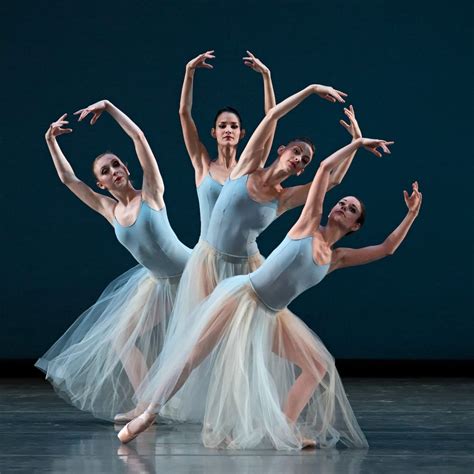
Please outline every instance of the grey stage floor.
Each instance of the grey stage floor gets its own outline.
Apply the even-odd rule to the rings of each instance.
[[[279,452],[269,449],[242,451],[208,450],[200,444],[198,425],[182,425],[158,424],[128,446],[120,446],[113,426],[97,420],[71,407],[57,397],[48,384],[39,379],[17,380],[0,380],[0,473],[137,473],[195,473],[218,474],[248,473],[269,474],[290,473],[347,474],[370,473],[444,473],[474,473],[474,379],[345,379],[345,386],[355,412],[371,446],[368,450],[317,450],[297,452]]]

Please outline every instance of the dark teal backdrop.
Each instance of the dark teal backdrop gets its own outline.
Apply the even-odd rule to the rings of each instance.
[[[168,212],[175,231],[189,247],[198,239],[199,220],[192,167],[185,151],[178,118],[179,95],[186,61],[207,49],[215,49],[214,71],[201,70],[196,73],[194,117],[209,148],[215,149],[208,132],[216,109],[228,103],[240,109],[250,133],[264,114],[261,77],[243,65],[241,59],[248,48],[270,66],[278,101],[310,83],[329,84],[349,93],[365,135],[397,140],[391,156],[379,159],[361,150],[343,184],[328,195],[327,207],[347,193],[362,197],[369,210],[364,231],[347,238],[344,244],[358,246],[381,242],[406,214],[402,193],[417,178],[424,196],[423,209],[408,238],[394,256],[368,266],[337,272],[296,300],[290,307],[318,333],[336,358],[403,359],[474,359],[472,305],[472,72],[472,9],[469,2],[440,3],[337,0],[333,1],[211,2],[148,1],[97,3],[59,1],[2,3],[1,12],[1,126],[0,133],[2,182],[3,290],[1,308],[0,358],[36,358],[94,301],[106,284],[135,263],[115,239],[111,225],[76,199],[58,180],[43,138],[49,123],[65,112],[70,113],[99,99],[108,98],[130,115],[143,129],[156,154],[165,181]],[[273,150],[295,135],[310,135],[318,145],[316,158],[301,180],[310,180],[320,159],[348,142],[348,135],[338,123],[343,109],[313,96],[279,123]],[[108,115],[94,126],[73,123],[74,133],[58,139],[78,175],[92,184],[90,162],[97,153],[110,149],[129,162],[136,184],[140,183],[140,171],[130,141]],[[282,239],[300,211],[293,211],[271,226],[259,240],[263,255],[267,255]]]

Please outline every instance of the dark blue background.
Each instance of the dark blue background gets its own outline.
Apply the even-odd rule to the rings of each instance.
[[[425,200],[419,219],[396,255],[369,266],[337,272],[293,303],[291,308],[318,333],[335,357],[383,359],[429,358],[474,359],[472,339],[472,143],[472,8],[469,2],[431,3],[369,1],[204,2],[19,2],[1,6],[1,93],[2,119],[0,138],[3,179],[1,184],[4,289],[1,304],[0,358],[35,358],[45,351],[95,299],[108,282],[135,263],[114,237],[111,225],[86,207],[59,182],[43,138],[49,123],[65,112],[69,113],[105,97],[114,102],[141,126],[155,151],[166,185],[165,198],[172,226],[183,242],[192,247],[198,238],[199,220],[193,172],[183,144],[178,115],[179,96],[186,61],[207,49],[216,49],[215,70],[196,73],[193,115],[209,149],[216,150],[208,133],[216,110],[227,103],[241,109],[248,132],[252,131],[264,113],[261,77],[241,64],[241,58],[249,48],[271,68],[278,101],[310,83],[329,84],[349,93],[365,136],[396,139],[392,155],[381,160],[361,150],[344,183],[328,195],[327,208],[342,195],[355,194],[365,200],[368,210],[367,224],[361,233],[347,238],[344,244],[358,246],[381,242],[406,214],[402,191],[418,178]],[[310,135],[317,144],[317,157],[303,178],[310,181],[319,160],[348,141],[348,135],[338,123],[343,109],[313,96],[279,123],[273,150],[295,135]],[[131,142],[108,115],[93,126],[73,124],[74,133],[58,140],[78,175],[92,185],[90,163],[96,155],[109,148],[128,161],[137,186],[141,177]],[[297,217],[299,209],[281,218],[261,237],[260,246],[265,256],[278,244]]]

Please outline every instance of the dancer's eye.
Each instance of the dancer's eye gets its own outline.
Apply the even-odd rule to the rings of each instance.
[[[230,127],[233,129],[238,129],[239,127],[239,125],[235,124],[234,124]]]
[[[104,175],[108,173],[108,168],[105,167],[101,169],[101,174]]]
[[[119,163],[116,159],[112,164],[113,167],[119,167]]]

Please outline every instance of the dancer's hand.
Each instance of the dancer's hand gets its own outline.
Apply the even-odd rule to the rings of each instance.
[[[247,49],[246,53],[247,51],[248,56],[243,57],[244,64],[252,69],[257,72],[263,74],[267,74],[270,72],[268,67],[265,64],[249,51]]]
[[[209,59],[215,59],[214,50],[209,50],[211,51],[206,51],[206,52],[199,55],[187,63],[186,68],[188,70],[193,70],[197,68],[202,68],[213,69],[213,65],[207,63],[206,60]]]
[[[344,127],[353,138],[353,140],[358,140],[356,139],[362,138],[362,133],[360,129],[359,125],[356,119],[354,109],[352,105],[350,105],[349,108],[344,108],[344,112],[348,118],[351,124],[346,123],[344,120],[340,120],[340,124]]]
[[[50,124],[50,126],[46,132],[45,135],[46,140],[49,140],[63,134],[67,134],[73,131],[71,128],[62,128],[62,126],[68,124],[69,122],[65,120],[67,113],[65,113],[56,121]]]
[[[318,95],[324,99],[334,103],[337,101],[341,103],[345,103],[344,97],[347,97],[347,94],[339,90],[334,89],[333,87],[316,84],[314,87],[314,92]]]
[[[359,144],[367,150],[379,157],[383,154],[376,149],[380,147],[384,153],[389,154],[391,153],[388,146],[394,144],[394,141],[387,141],[379,139],[361,138],[359,140]]]
[[[416,215],[418,215],[422,202],[422,194],[419,190],[417,181],[412,183],[412,192],[410,196],[406,190],[403,191],[405,202],[408,208],[408,210]]]
[[[102,100],[95,103],[87,107],[88,108],[81,109],[75,112],[74,115],[79,115],[78,122],[82,121],[85,117],[91,113],[94,114],[90,122],[91,125],[94,125],[101,115],[106,109],[108,104],[108,100]]]

